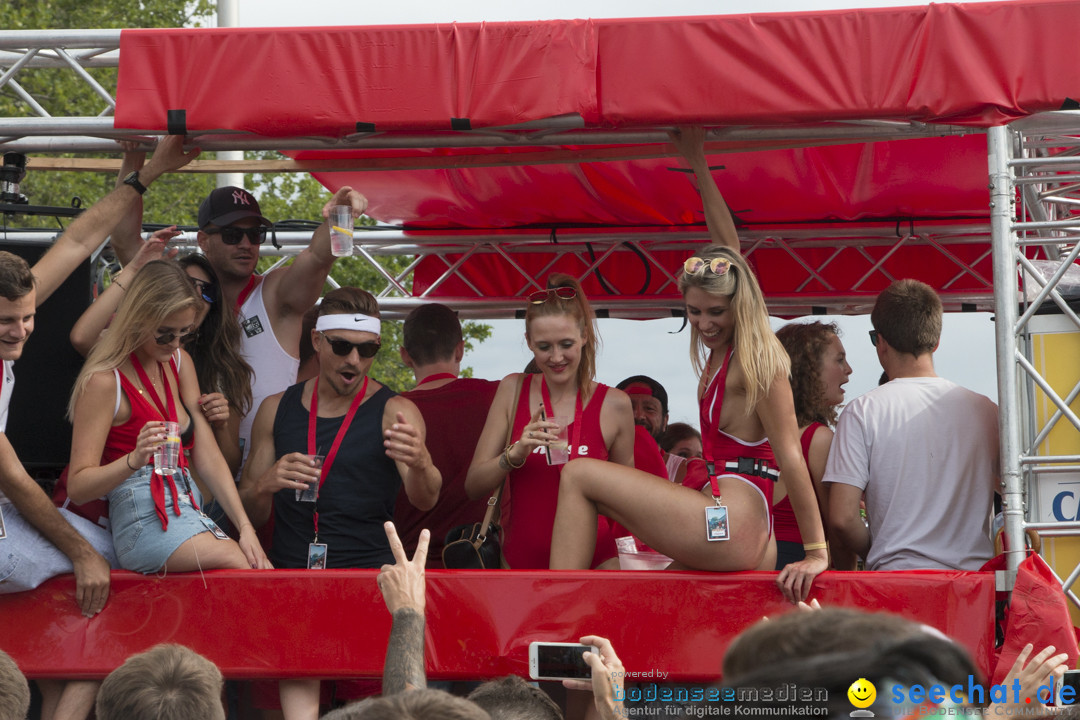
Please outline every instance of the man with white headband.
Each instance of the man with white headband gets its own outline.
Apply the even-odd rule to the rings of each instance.
[[[380,345],[380,324],[377,300],[368,292],[347,286],[325,295],[311,339],[321,368],[316,377],[267,398],[257,412],[252,430],[252,449],[240,481],[240,496],[255,527],[262,527],[273,513],[273,539],[270,558],[276,568],[377,568],[395,562],[382,523],[391,520],[399,488],[418,509],[431,510],[438,498],[442,478],[425,445],[425,422],[416,406],[367,376]],[[315,717],[319,699],[318,680],[294,680],[279,684],[284,718]]]

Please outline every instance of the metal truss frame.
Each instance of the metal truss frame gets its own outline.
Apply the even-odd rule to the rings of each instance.
[[[1036,449],[1054,426],[1065,420],[1080,432],[1080,419],[1070,406],[1080,394],[1080,383],[1061,396],[1033,365],[1030,320],[1039,307],[1052,302],[1080,331],[1080,319],[1056,288],[1080,250],[1080,113],[1057,111],[988,130],[991,222],[915,222],[903,227],[886,223],[806,228],[757,228],[741,230],[745,255],[762,263],[783,257],[790,269],[781,289],[769,292],[770,310],[779,315],[868,311],[878,283],[891,281],[889,259],[911,251],[956,270],[941,290],[947,309],[993,309],[996,317],[1001,449],[1008,568],[1002,586],[1010,589],[1023,554],[1025,531],[1035,529],[1045,536],[1080,535],[1080,523],[1035,523],[1027,503],[1039,475],[1080,469],[1080,455],[1039,456]],[[446,283],[468,289],[458,297],[439,297],[471,318],[511,317],[521,311],[523,297],[536,288],[536,273],[524,271],[524,259],[538,254],[577,257],[581,279],[602,270],[606,258],[632,252],[663,280],[649,296],[627,295],[594,298],[598,311],[614,316],[650,317],[680,313],[674,275],[655,258],[659,252],[687,249],[708,239],[703,228],[572,228],[501,231],[491,233],[415,231],[378,227],[356,230],[356,261],[370,264],[386,282],[377,294],[388,317],[400,317]],[[0,119],[0,151],[31,153],[117,152],[117,140],[145,141],[156,133],[114,129],[111,118],[115,94],[94,79],[89,69],[118,67],[120,30],[49,30],[45,31],[0,31],[0,89],[15,92],[33,115]],[[666,143],[666,127],[595,131],[585,128],[579,116],[563,116],[511,127],[436,134],[362,133],[342,139],[311,137],[271,138],[220,130],[194,138],[207,150],[271,150],[503,146],[585,146],[575,160],[611,159],[611,151],[588,146]],[[763,149],[972,133],[973,129],[905,122],[854,121],[813,126],[733,127],[710,130],[710,141],[753,141]],[[53,117],[17,81],[22,70],[63,67],[81,77],[104,102],[98,116]],[[486,297],[463,272],[471,261],[499,257],[503,270],[519,280],[517,292],[505,297]],[[263,248],[284,262],[307,245],[308,233],[282,229],[277,234],[281,249]],[[56,233],[11,229],[0,235],[7,242],[49,243]],[[442,264],[421,295],[412,294],[414,273],[423,262]],[[830,266],[854,258],[865,267],[842,283],[829,276]],[[1043,427],[1035,427],[1036,393],[1043,393],[1058,410]],[[1080,606],[1080,598],[1070,589],[1080,576],[1080,565],[1061,583],[1071,600]],[[1033,257],[1062,262],[1057,271],[1046,275],[1032,261]],[[252,165],[239,162],[212,170],[242,172]],[[310,170],[298,163],[291,171]]]
[[[1051,474],[1080,470],[1080,455],[1041,455],[1038,449],[1053,429],[1064,422],[1080,432],[1080,418],[1071,406],[1080,394],[1080,382],[1070,389],[1054,388],[1036,365],[1031,320],[1042,307],[1052,305],[1080,333],[1080,317],[1059,290],[1059,285],[1080,255],[1080,135],[1080,112],[1064,111],[1036,116],[988,131],[998,370],[998,387],[1008,587],[1012,587],[1017,567],[1024,557],[1026,532],[1033,530],[1045,537],[1080,536],[1080,522],[1038,522],[1034,506],[1039,478]],[[1071,602],[1080,607],[1080,597],[1071,589],[1080,576],[1080,564],[1061,583]],[[1057,409],[1043,424],[1037,421],[1036,403],[1043,397]],[[1037,265],[1037,259],[1051,262]]]

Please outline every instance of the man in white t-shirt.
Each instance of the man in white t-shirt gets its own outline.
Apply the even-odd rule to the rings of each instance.
[[[870,317],[874,329],[870,334],[880,362],[890,381],[850,402],[841,414],[823,480],[828,486],[828,522],[832,540],[863,557],[869,570],[938,569],[978,570],[994,553],[990,533],[993,499],[999,483],[999,449],[997,407],[991,400],[935,375],[932,355],[939,344],[942,322],[942,303],[932,288],[913,279],[896,281],[880,294]],[[865,492],[867,520],[863,522],[859,506]]]

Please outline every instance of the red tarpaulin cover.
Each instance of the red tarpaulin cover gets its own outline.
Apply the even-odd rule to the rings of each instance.
[[[851,119],[899,119],[987,126],[1058,107],[1080,89],[1080,47],[1060,29],[1074,26],[1080,6],[1073,0],[952,5],[769,15],[328,28],[126,30],[122,33],[116,127],[165,130],[168,110],[185,109],[190,130],[239,129],[266,135],[345,135],[354,132],[356,122],[374,123],[378,130],[451,129],[451,118],[469,119],[473,127],[490,127],[578,112],[589,126],[643,126],[660,124],[769,125]]]
[[[73,577],[55,578],[34,591],[0,596],[0,645],[30,677],[103,677],[129,656],[161,642],[178,642],[208,656],[230,677],[259,678],[310,676],[334,677],[381,676],[391,620],[376,586],[374,570],[218,571],[169,575],[161,579],[114,571],[111,595],[104,611],[94,619],[83,618],[75,605]],[[627,670],[668,672],[668,681],[714,680],[719,676],[722,657],[733,637],[762,617],[793,611],[775,584],[776,573],[453,571],[427,573],[427,670],[433,679],[469,679],[527,673],[528,646],[531,641],[575,641],[585,633],[610,637]],[[994,574],[938,571],[824,573],[815,580],[813,596],[824,605],[860,607],[873,611],[890,611],[937,628],[967,648],[985,673],[993,666]]]

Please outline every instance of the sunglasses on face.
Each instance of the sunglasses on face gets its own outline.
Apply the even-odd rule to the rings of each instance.
[[[160,345],[166,345],[171,344],[175,340],[179,339],[182,344],[192,339],[195,334],[194,330],[180,333],[171,332],[156,336],[155,337],[155,342]]]
[[[561,300],[570,300],[577,297],[577,291],[572,287],[557,287],[544,290],[536,291],[528,296],[529,303],[534,304],[542,304],[553,296]]]
[[[878,344],[878,339],[879,333],[875,330],[869,330],[869,335],[872,345],[877,346]]]
[[[689,275],[695,275],[701,272],[707,267],[716,275],[724,275],[731,269],[731,261],[722,257],[715,258],[710,261],[695,256],[687,259],[684,263],[684,272]]]
[[[213,304],[217,296],[217,286],[213,283],[189,276],[189,280],[200,294],[202,299],[209,304]]]
[[[204,230],[209,235],[217,234],[221,236],[222,242],[227,245],[237,245],[241,242],[242,238],[246,236],[251,244],[256,245],[262,244],[265,241],[267,233],[267,228],[262,226],[247,228],[227,227]]]
[[[354,347],[361,358],[371,358],[375,356],[381,347],[381,343],[376,341],[367,341],[360,343],[354,343],[341,339],[332,338],[324,334],[323,337],[328,343],[333,353],[336,355],[344,357],[349,355],[352,351]]]

